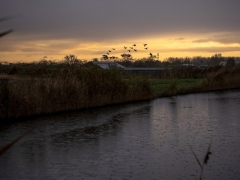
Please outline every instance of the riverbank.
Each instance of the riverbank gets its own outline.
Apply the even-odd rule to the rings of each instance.
[[[96,67],[69,66],[58,69],[53,76],[45,73],[40,76],[32,70],[31,75],[23,74],[16,74],[12,77],[5,77],[0,79],[0,117],[1,121],[39,115],[76,110],[87,108],[99,107],[109,105],[148,100],[156,98],[184,94],[204,92],[212,91],[222,89],[240,88],[240,67],[226,68],[216,68],[210,71],[206,71],[199,77],[195,79],[190,76],[183,78],[183,71],[175,70],[171,73],[175,74],[174,79],[170,72],[171,77],[164,76],[150,75],[139,75],[129,74],[120,69],[113,68],[108,70],[100,69]],[[187,68],[184,73],[189,72]],[[180,75],[175,73],[180,71]]]
[[[164,80],[158,79],[151,79],[150,82],[150,86],[153,92],[155,97],[162,97],[178,95],[184,94],[195,93],[209,92],[214,91],[225,90],[236,89],[240,89],[240,66],[232,68],[226,67],[225,67],[218,69],[215,71],[210,72],[206,73],[206,75],[201,78],[193,79],[194,78],[182,79],[176,79],[178,78]]]

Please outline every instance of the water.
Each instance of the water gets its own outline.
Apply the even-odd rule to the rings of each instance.
[[[34,119],[1,127],[0,132],[1,141],[0,148],[33,127],[34,131],[27,135],[0,157],[0,179],[107,179],[134,179],[138,180],[163,179],[175,180],[198,179],[201,170],[189,146],[191,146],[201,163],[211,142],[211,153],[208,163],[204,165],[203,178],[213,180],[240,179],[240,91],[226,91],[220,92],[179,96],[168,98],[162,98],[147,102],[95,109],[79,112]]]

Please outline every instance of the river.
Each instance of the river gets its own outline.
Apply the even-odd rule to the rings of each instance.
[[[0,147],[2,147],[30,129],[35,129],[19,141],[0,157],[0,179],[59,179],[125,179],[148,180],[156,179],[177,180],[198,179],[201,171],[200,167],[193,153],[194,151],[201,164],[209,146],[212,153],[208,161],[204,166],[203,179],[219,180],[240,179],[240,91],[220,91],[216,92],[195,94],[156,99],[152,101],[92,109],[75,112],[35,118],[13,123],[9,125],[5,125],[0,128]]]

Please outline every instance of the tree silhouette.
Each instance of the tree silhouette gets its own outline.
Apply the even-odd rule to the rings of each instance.
[[[132,55],[130,54],[123,53],[125,54],[121,54],[121,56],[123,59],[124,60],[132,60]]]
[[[227,59],[226,66],[231,67],[235,66],[236,64],[236,63],[233,57],[230,57]]]

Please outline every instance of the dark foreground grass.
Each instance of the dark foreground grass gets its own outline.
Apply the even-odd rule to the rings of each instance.
[[[152,97],[152,93],[146,80],[137,79],[134,83],[130,84],[123,80],[121,71],[116,69],[107,70],[86,68],[79,68],[77,69],[73,69],[69,72],[61,73],[54,77],[49,77],[39,78],[33,77],[14,79],[1,79],[0,84],[0,118],[3,119],[16,118],[34,115],[38,115],[79,109],[83,108],[96,107],[111,104],[115,104],[148,99]]]

